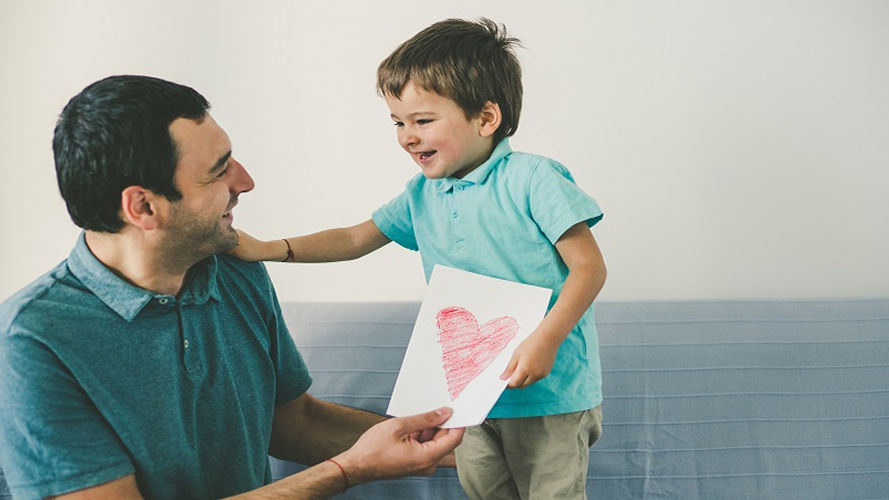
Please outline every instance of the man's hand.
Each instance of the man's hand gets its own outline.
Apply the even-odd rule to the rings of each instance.
[[[453,412],[449,407],[413,416],[389,419],[372,427],[359,438],[352,448],[334,458],[345,468],[350,481],[355,484],[375,480],[392,478],[408,475],[428,475],[433,473],[439,464],[462,440],[464,429],[442,429],[436,428],[449,418]]]
[[[557,342],[549,341],[542,335],[535,331],[516,348],[506,368],[499,378],[503,380],[509,379],[508,388],[524,388],[547,376],[552,369],[559,346]]]
[[[438,467],[445,467],[456,468],[456,457],[454,452],[450,452],[441,459],[438,464]]]

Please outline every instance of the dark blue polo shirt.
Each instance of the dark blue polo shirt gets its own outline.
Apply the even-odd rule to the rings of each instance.
[[[312,381],[285,325],[275,291],[262,264],[243,262],[228,256],[213,256],[193,266],[178,297],[155,294],[127,283],[94,258],[81,235],[68,259],[0,305],[0,464],[15,498],[35,498],[81,489],[134,473],[141,491],[148,498],[217,498],[260,487],[271,480],[267,456],[274,408],[305,393]]]

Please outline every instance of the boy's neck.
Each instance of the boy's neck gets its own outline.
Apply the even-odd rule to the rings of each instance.
[[[478,156],[479,160],[476,161],[474,166],[470,168],[461,170],[455,173],[453,177],[459,179],[463,178],[487,162],[491,157],[497,145],[494,143],[492,138],[487,138],[487,147],[484,154]]]

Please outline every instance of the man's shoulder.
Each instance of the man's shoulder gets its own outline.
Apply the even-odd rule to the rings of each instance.
[[[77,287],[72,287],[70,281],[71,275],[68,269],[66,259],[51,270],[30,283],[0,303],[0,337],[4,337],[10,334],[15,324],[33,318],[46,320],[47,309],[52,310],[52,308],[37,307],[42,304],[55,302],[67,303]]]
[[[215,256],[218,268],[218,272],[222,274],[234,274],[243,275],[246,277],[267,277],[267,271],[264,264],[261,262],[244,261],[228,254],[219,254]]]
[[[240,289],[267,289],[271,287],[271,281],[266,268],[262,262],[248,262],[226,254],[220,254],[215,256],[217,267],[217,279],[222,287],[231,286],[235,286]]]

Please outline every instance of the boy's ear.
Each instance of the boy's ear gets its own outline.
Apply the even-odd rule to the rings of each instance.
[[[494,134],[501,124],[502,116],[500,108],[498,104],[487,100],[480,114],[480,134],[484,137],[489,137]]]
[[[165,197],[157,195],[152,191],[140,186],[129,186],[121,191],[121,213],[124,220],[129,223],[144,230],[149,230],[157,228],[160,222],[159,205]]]

